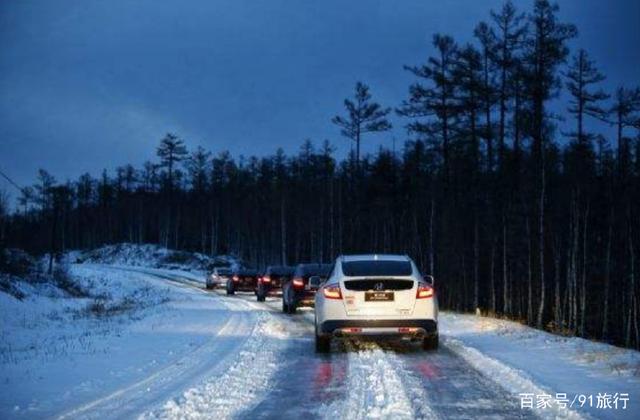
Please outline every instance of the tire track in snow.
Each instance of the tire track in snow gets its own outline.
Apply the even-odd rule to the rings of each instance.
[[[218,376],[213,376],[183,393],[180,397],[169,400],[159,409],[145,414],[141,418],[152,419],[178,418],[183,419],[214,418],[227,418],[252,407],[259,403],[266,394],[271,379],[278,368],[277,356],[286,345],[286,336],[280,323],[271,315],[264,310],[258,313],[258,320],[246,343],[239,349],[236,357],[227,369]]]
[[[519,370],[506,365],[488,356],[473,348],[464,345],[461,341],[451,338],[445,338],[444,345],[455,354],[461,358],[479,372],[489,372],[491,380],[504,389],[516,395],[523,393],[530,393],[536,395],[554,395],[556,394],[538,385],[525,373]],[[586,417],[576,411],[567,407],[563,407],[553,402],[550,407],[544,410],[538,410],[534,413],[542,418],[557,419],[567,419],[578,420]]]
[[[228,309],[229,316],[215,332],[212,337],[189,353],[161,369],[142,379],[96,400],[89,402],[58,416],[59,419],[87,418],[124,418],[133,416],[168,398],[174,393],[198,379],[214,372],[222,371],[228,363],[230,356],[234,356],[234,349],[242,346],[245,341],[249,339],[251,329],[255,326],[255,317],[247,311],[245,306],[234,302],[223,302],[224,307]],[[231,336],[236,333],[233,340],[220,340],[220,337]],[[246,330],[246,334],[241,333]]]
[[[366,419],[364,418],[403,419],[427,418],[432,419],[439,417],[429,408],[427,395],[417,379],[411,376],[402,362],[394,353],[385,351],[374,343],[345,341],[345,348],[348,353],[348,369],[347,388],[349,392],[347,399],[328,405],[321,410],[321,416],[328,419],[333,418]]]

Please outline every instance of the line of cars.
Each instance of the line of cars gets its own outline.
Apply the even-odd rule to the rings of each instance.
[[[295,267],[285,266],[270,266],[261,274],[257,270],[217,268],[207,277],[206,288],[224,287],[228,296],[238,292],[254,292],[258,301],[265,301],[268,296],[279,296],[282,300],[282,312],[293,315],[300,306],[315,307],[315,343],[317,352],[329,352],[332,339],[342,339],[351,337],[386,338],[407,338],[413,341],[420,341],[424,350],[435,350],[438,346],[438,306],[433,277],[421,275],[414,262],[406,255],[369,254],[365,255],[347,255],[338,257],[333,264],[299,264]]]
[[[320,284],[328,276],[332,264],[306,263],[294,267],[278,265],[270,266],[262,273],[255,269],[237,268],[216,268],[206,277],[206,289],[220,288],[225,290],[227,295],[233,295],[237,292],[249,292],[254,293],[258,302],[264,302],[268,296],[282,297],[282,309],[284,313],[294,314],[300,306],[313,307],[315,294]]]

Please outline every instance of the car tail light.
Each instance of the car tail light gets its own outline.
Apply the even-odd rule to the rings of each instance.
[[[413,333],[417,332],[418,328],[410,327],[399,327],[398,330],[399,333]]]
[[[304,283],[303,279],[299,278],[294,278],[293,281],[293,286],[297,288],[299,288],[304,287]]]
[[[233,280],[234,282],[238,282],[239,280],[239,278],[236,274],[234,277],[233,275]]]
[[[271,281],[270,277],[269,276],[265,276],[261,278],[261,282],[264,283],[270,283]]]
[[[429,298],[433,297],[435,292],[432,286],[425,284],[419,284],[418,287],[416,297],[418,299]]]
[[[347,328],[343,328],[342,331],[345,333],[350,333],[355,334],[360,333],[362,332],[362,328],[356,327],[351,327]]]
[[[342,297],[341,290],[339,286],[327,286],[323,288],[323,293],[326,298],[331,299],[342,299]]]

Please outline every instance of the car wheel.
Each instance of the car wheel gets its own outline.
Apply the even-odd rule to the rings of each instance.
[[[330,352],[331,336],[322,336],[318,335],[317,323],[317,319],[318,318],[314,317],[315,334],[315,348],[316,352],[321,353],[326,353]]]
[[[283,296],[282,303],[282,312],[284,313],[288,313],[288,306],[285,301],[284,297]]]
[[[422,346],[424,350],[436,350],[438,349],[439,341],[439,336],[436,332],[436,334],[432,334],[427,336],[423,338],[423,341]]]
[[[210,284],[206,284],[205,288],[209,290],[213,289],[213,286]]]
[[[326,353],[330,352],[331,337],[329,336],[321,336],[316,333],[315,336],[315,344],[316,352],[321,353]]]
[[[295,301],[288,305],[289,314],[295,314],[297,310],[297,306],[295,302]]]

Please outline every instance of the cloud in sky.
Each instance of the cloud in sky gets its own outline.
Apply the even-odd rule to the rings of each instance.
[[[329,138],[343,155],[349,148],[329,119],[342,110],[342,99],[350,94],[357,79],[370,84],[375,99],[390,107],[404,99],[411,76],[401,68],[405,64],[418,64],[433,52],[429,41],[434,32],[450,33],[460,42],[470,41],[474,25],[503,3],[495,0],[389,1],[313,1],[279,0],[258,2],[246,0],[204,1],[63,1],[41,1],[0,2],[0,168],[24,185],[33,182],[38,167],[46,168],[62,180],[128,163],[139,164],[154,157],[154,147],[167,130],[183,136],[190,148],[201,145],[214,151],[228,149],[234,154],[270,154],[278,147],[294,153],[306,137],[318,142]],[[604,87],[638,83],[636,73],[640,63],[639,1],[574,0],[561,2],[561,18],[577,25],[581,35],[572,45],[585,47],[609,78]],[[394,117],[395,131],[365,140],[364,151],[371,151],[395,138],[405,140],[404,121]],[[520,10],[530,9],[531,1],[515,1]]]

